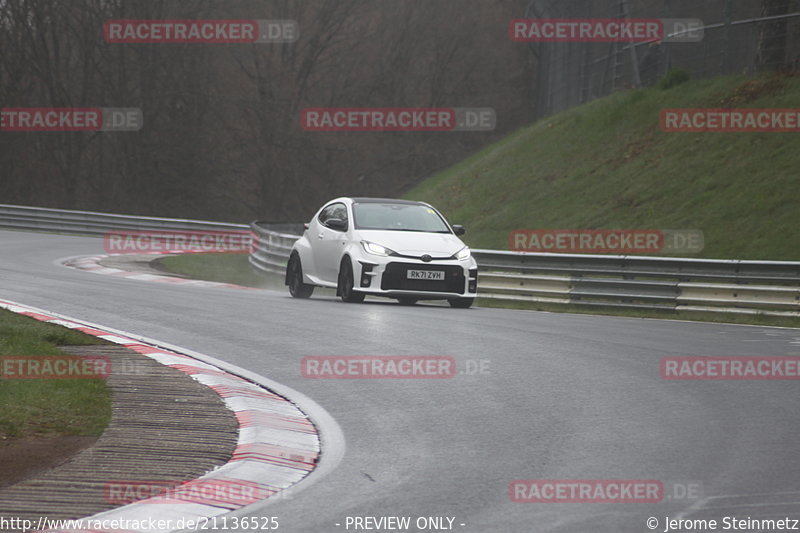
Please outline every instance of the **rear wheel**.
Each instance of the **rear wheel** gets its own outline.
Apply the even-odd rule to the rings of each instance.
[[[365,298],[365,294],[353,290],[354,286],[354,276],[351,262],[349,258],[344,258],[341,265],[338,280],[338,293],[342,300],[343,301],[349,303],[361,303]]]
[[[474,301],[474,298],[452,298],[448,300],[449,305],[454,308],[461,308],[465,309],[471,307]]]
[[[294,254],[290,259],[287,268],[287,282],[291,296],[298,298],[309,298],[312,294],[314,289],[314,285],[304,284],[303,279],[302,268],[300,259],[298,255]]]

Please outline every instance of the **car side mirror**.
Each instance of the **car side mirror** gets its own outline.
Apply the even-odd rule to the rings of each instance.
[[[461,225],[453,225],[452,227],[453,231],[456,236],[461,236],[465,234],[466,233],[466,229]]]
[[[335,218],[331,218],[325,221],[325,225],[331,229],[338,231],[346,231],[348,226],[347,221],[341,219]]]

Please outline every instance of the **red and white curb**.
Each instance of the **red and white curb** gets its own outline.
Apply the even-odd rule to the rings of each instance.
[[[74,257],[62,260],[61,264],[67,267],[95,273],[115,276],[144,281],[168,282],[173,284],[206,287],[219,287],[236,289],[257,290],[256,288],[227,283],[191,279],[132,271],[104,266],[99,262],[108,257],[127,256],[131,254],[104,254],[98,255]],[[137,255],[158,255],[188,253],[184,251],[165,251],[161,252],[144,252]]]
[[[80,331],[129,348],[161,363],[184,372],[219,394],[228,408],[235,412],[239,427],[237,446],[230,461],[199,478],[181,485],[174,491],[179,494],[181,489],[191,492],[192,486],[215,485],[222,486],[226,484],[255,489],[255,493],[268,496],[279,493],[300,481],[314,470],[321,451],[319,433],[307,415],[289,400],[219,367],[200,360],[118,332],[24,305],[0,299],[0,307],[42,321]],[[169,521],[174,524],[222,515],[258,502],[233,497],[230,491],[203,491],[199,503],[172,498],[166,503],[162,497],[146,499],[88,517],[84,520],[144,522],[148,519]],[[157,531],[144,528],[129,531]],[[52,532],[67,530],[48,530]]]

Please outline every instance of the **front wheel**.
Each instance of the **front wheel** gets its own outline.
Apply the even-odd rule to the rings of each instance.
[[[365,298],[365,294],[353,290],[354,286],[354,276],[351,261],[346,257],[341,263],[338,281],[338,293],[342,300],[343,301],[349,303],[361,303]]]
[[[291,296],[297,298],[309,298],[312,294],[314,289],[314,285],[304,284],[303,279],[302,268],[300,259],[298,255],[294,254],[290,259],[287,268],[287,283]]]
[[[448,300],[449,305],[453,308],[460,308],[464,309],[468,308],[472,306],[475,298],[452,298]]]

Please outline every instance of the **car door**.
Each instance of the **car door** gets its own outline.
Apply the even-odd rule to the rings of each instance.
[[[349,220],[346,205],[342,203],[335,203],[328,206],[319,213],[316,235],[310,235],[313,242],[316,275],[324,282],[337,283],[340,259],[347,237],[347,231],[342,231],[331,228],[326,223],[331,219],[336,218],[346,221],[349,228]]]

